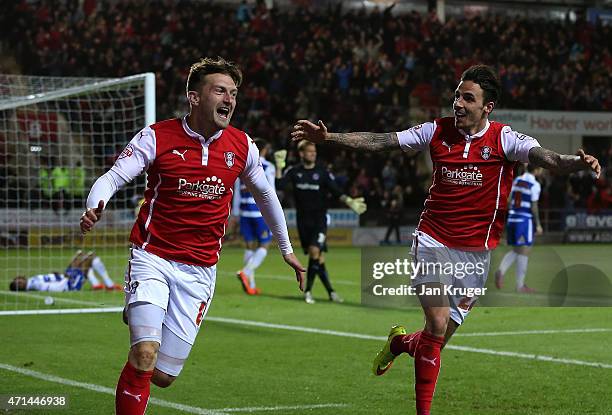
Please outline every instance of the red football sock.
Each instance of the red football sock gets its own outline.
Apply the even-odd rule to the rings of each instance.
[[[138,370],[131,365],[128,361],[124,367],[119,379],[116,390],[116,415],[143,415],[146,409],[150,393],[150,381],[154,371],[144,371]]]
[[[402,353],[408,353],[412,357],[414,357],[415,351],[418,344],[422,331],[418,331],[410,334],[397,336],[393,338],[390,347],[391,353],[397,356]]]
[[[440,356],[441,348],[444,343],[444,337],[438,337],[423,331],[415,351],[415,381],[416,403],[417,415],[429,415],[433,396],[440,369]]]

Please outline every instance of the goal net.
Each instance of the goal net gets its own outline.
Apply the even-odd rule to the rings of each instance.
[[[85,207],[85,200],[92,183],[111,166],[126,144],[137,131],[155,121],[155,75],[150,73],[114,79],[47,77],[0,75],[0,247],[0,313],[84,312],[88,309],[121,307],[123,300],[122,288],[127,258],[128,235],[135,218],[135,208],[144,192],[145,178],[141,177],[118,192],[108,205],[103,220],[83,239],[79,227],[79,219]],[[78,272],[66,271],[72,261],[73,268],[82,270],[85,277],[81,284]]]

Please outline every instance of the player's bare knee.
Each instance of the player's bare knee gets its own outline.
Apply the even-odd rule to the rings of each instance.
[[[426,327],[428,331],[437,336],[444,336],[447,330],[448,325],[449,321],[449,316],[441,313],[429,315],[426,318]]]
[[[157,356],[159,348],[159,344],[156,342],[149,342],[145,341],[136,344],[131,347],[129,355],[131,364],[132,362],[138,370],[143,370],[148,371],[153,369],[157,360]]]
[[[176,376],[172,376],[165,373],[157,369],[155,369],[153,375],[151,379],[152,383],[161,388],[166,388],[170,386],[176,379]]]
[[[448,321],[448,317],[442,316],[436,316],[430,321],[432,328],[433,329],[434,329],[436,333],[445,333],[447,329]]]

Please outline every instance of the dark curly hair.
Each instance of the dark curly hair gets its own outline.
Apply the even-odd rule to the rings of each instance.
[[[479,85],[484,92],[484,103],[491,102],[497,104],[501,94],[501,83],[496,72],[492,67],[481,64],[474,65],[464,71],[461,77],[461,81],[471,81]]]

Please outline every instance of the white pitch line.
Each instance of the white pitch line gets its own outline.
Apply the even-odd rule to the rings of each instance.
[[[0,311],[0,316],[17,315],[41,315],[48,314],[46,315],[69,314],[83,314],[106,313],[111,313],[122,312],[123,307],[110,307],[106,308],[84,308],[62,309],[49,309],[27,310],[18,310]]]
[[[270,323],[247,320],[207,316],[205,320],[232,324],[252,326],[277,329],[318,334],[323,334],[342,337],[355,338],[369,340],[386,340],[387,337],[383,336],[377,336],[355,333],[344,332],[332,330],[312,328],[307,327]]]
[[[92,305],[103,305],[103,303],[92,301],[82,300],[78,300],[61,297],[56,297],[52,296],[55,301],[69,303],[73,304]],[[22,297],[26,297],[35,298],[44,301],[45,298],[51,295],[45,295],[28,293],[22,292],[4,291],[0,291],[0,294],[10,295]]]
[[[307,332],[373,340],[379,340],[385,337],[354,333],[348,333],[331,330],[286,325],[269,323],[246,320],[238,320],[219,317],[207,316],[206,321],[213,321],[226,322],[232,324],[244,324],[241,322],[250,322],[250,325],[270,328],[270,327],[288,330]],[[539,330],[506,331],[500,332],[477,332],[457,333],[452,337],[485,337],[522,335],[555,334],[589,333],[612,332],[612,328],[582,328],[578,329],[561,329]],[[60,309],[20,310],[16,310],[0,311],[0,316],[19,315],[33,315],[44,314],[48,315],[57,314],[74,314],[105,313],[120,312],[124,310],[122,306],[113,307]],[[83,301],[81,302],[90,305],[96,305],[99,303]]]
[[[328,404],[300,405],[288,406],[253,407],[235,408],[211,409],[201,408],[155,398],[150,398],[149,403],[159,406],[173,409],[188,413],[199,415],[223,415],[234,412],[245,412],[250,413],[254,412],[275,411],[286,411],[306,409],[335,408],[344,407],[349,405],[332,403]],[[27,369],[22,368],[6,364],[0,363],[0,368],[9,371],[32,377],[46,381],[80,388],[96,392],[115,396],[115,390],[110,388],[94,384],[76,381]]]
[[[114,389],[94,384],[76,381],[27,369],[21,368],[6,364],[0,363],[0,369],[4,369],[13,372],[50,382],[81,388],[96,392],[112,395],[114,396],[115,392]],[[156,405],[174,409],[182,410],[182,411],[200,415],[223,415],[223,412],[219,412],[212,410],[208,410],[201,408],[193,407],[163,400],[155,398],[151,398],[149,402]]]
[[[373,336],[356,333],[342,332],[331,330],[327,330],[298,326],[292,326],[253,321],[215,317],[207,317],[209,321],[225,322],[231,324],[253,326],[296,331],[337,336],[344,337],[383,341],[387,339],[385,336]],[[494,355],[506,356],[557,363],[577,365],[612,369],[612,364],[569,359],[563,359],[550,356],[510,352],[454,345],[445,345],[446,349],[470,352]]]
[[[606,306],[612,305],[612,299],[609,297],[602,297],[590,296],[592,297],[567,295],[537,293],[531,293],[527,295],[519,293],[501,292],[496,291],[488,297],[493,298],[496,296],[512,298],[516,298],[523,301],[532,299],[537,300],[546,301],[547,303],[551,300],[559,300],[561,305],[567,302],[589,303]]]
[[[285,330],[303,332],[369,340],[386,340],[386,337],[330,330],[270,323],[210,316],[205,320],[232,324],[252,326]],[[445,349],[514,357],[565,364],[571,364],[585,366],[605,368],[612,368],[612,364],[585,361],[570,359],[562,359],[549,356],[500,351],[462,346],[454,345],[446,345]],[[459,333],[454,336],[473,337],[480,336],[544,334],[580,333],[583,332],[605,332],[612,331],[612,329],[601,328],[585,329],[551,330],[541,330],[506,332],[476,333]],[[0,312],[0,315],[15,314],[41,314],[40,311],[44,311],[44,314],[60,314],[71,311],[67,309],[65,310],[33,310]],[[103,310],[121,311],[122,307],[117,307],[113,309],[88,309],[92,312],[106,312]]]
[[[612,332],[612,328],[585,328],[581,329],[568,329],[546,330],[532,330],[516,331],[494,332],[487,332],[457,333],[452,336],[454,337],[484,337],[493,336],[520,335],[543,334],[560,334],[585,333]]]
[[[550,362],[594,367],[612,369],[612,364],[601,363],[570,359],[555,358],[550,356],[503,351],[498,351],[494,350],[452,345],[447,345],[445,348],[456,350],[463,351],[487,354],[520,358],[533,360]]]
[[[304,405],[282,406],[261,407],[243,408],[224,408],[218,409],[219,411],[232,413],[233,412],[253,412],[276,411],[289,411],[296,410],[315,409],[336,408],[340,408],[347,407],[350,405],[344,404],[313,404],[309,405]]]

